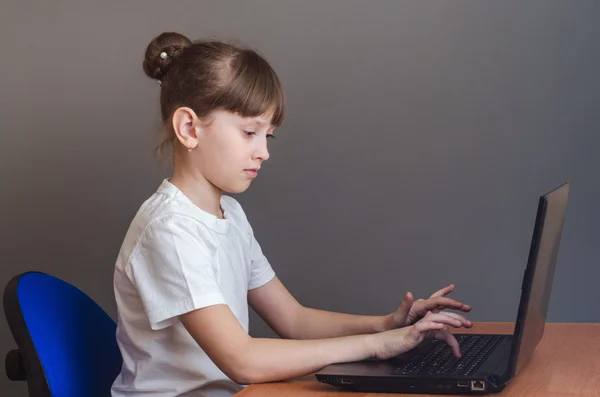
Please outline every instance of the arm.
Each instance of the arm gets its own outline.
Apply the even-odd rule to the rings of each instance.
[[[280,337],[290,339],[317,339],[376,333],[403,327],[411,325],[426,315],[428,311],[435,311],[447,308],[469,311],[471,307],[444,296],[454,289],[454,284],[438,291],[425,300],[421,299],[415,301],[411,293],[407,293],[405,299],[397,310],[392,314],[381,316],[373,316],[353,315],[326,311],[309,308],[300,305],[279,280],[277,276],[268,283],[248,292],[248,299],[250,305]],[[472,326],[471,322],[460,316],[462,325],[466,327]]]
[[[374,349],[367,336],[355,336],[343,338],[306,341],[253,338],[248,336],[227,305],[216,305],[196,310],[180,316],[182,323],[215,364],[232,380],[241,384],[257,383],[287,379],[312,373],[332,363],[360,360],[373,356]]]
[[[392,328],[387,326],[389,316],[378,316],[356,315],[327,311],[311,308],[304,307],[301,314],[299,323],[302,324],[296,332],[296,338],[301,339],[313,339],[375,333],[382,332]]]
[[[250,305],[280,337],[288,339],[317,339],[376,333],[390,329],[390,316],[366,316],[345,314],[314,309],[305,307],[299,304],[277,277],[264,285],[248,292],[248,299]]]
[[[245,331],[227,305],[219,304],[195,310],[178,316],[185,328],[216,365],[234,382],[245,384],[284,380],[312,373],[332,363],[356,361],[372,357],[380,359],[386,359],[405,352],[415,347],[426,337],[446,340],[453,348],[456,355],[460,355],[457,341],[447,330],[448,325],[459,327],[461,323],[453,314],[429,314],[415,325],[373,335],[364,335],[314,340],[291,340],[252,338]]]

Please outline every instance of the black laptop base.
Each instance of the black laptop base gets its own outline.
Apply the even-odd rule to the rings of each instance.
[[[507,380],[505,376],[513,338],[512,335],[462,334],[454,334],[460,342],[464,357],[457,359],[449,355],[451,348],[443,341],[427,341],[415,349],[393,359],[381,361],[371,360],[367,362],[347,363],[329,366],[329,371],[316,374],[318,381],[351,391],[433,394],[480,394],[495,393],[504,389]],[[479,359],[474,363],[469,352],[478,351],[475,356]],[[446,363],[452,363],[445,371],[441,371]],[[477,349],[478,344],[488,347]],[[470,339],[475,339],[478,343],[470,343]],[[457,371],[457,367],[463,369]]]
[[[479,394],[496,393],[502,391],[505,386],[496,384],[494,378],[489,378],[473,379],[473,377],[440,379],[434,380],[430,378],[426,378],[380,377],[354,376],[350,378],[345,378],[342,376],[332,376],[318,375],[317,379],[321,382],[343,389],[356,392],[383,393],[408,393],[431,394]]]

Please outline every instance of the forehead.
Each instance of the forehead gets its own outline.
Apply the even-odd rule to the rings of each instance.
[[[259,116],[251,117],[245,117],[240,115],[236,113],[226,112],[227,113],[226,117],[234,121],[251,124],[254,124],[260,126],[269,127],[273,127],[272,123],[271,125],[272,115],[270,114],[264,114]]]

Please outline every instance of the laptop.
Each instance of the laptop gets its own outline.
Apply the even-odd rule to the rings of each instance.
[[[567,182],[552,191],[540,197],[526,268],[524,272],[520,302],[514,332],[508,335],[480,334],[454,334],[461,346],[462,357],[457,359],[445,341],[426,340],[413,350],[388,360],[369,360],[329,365],[315,374],[318,381],[349,390],[367,392],[415,393],[430,394],[481,394],[494,393],[503,390],[511,379],[517,376],[529,360],[543,335],[557,257],[569,195],[569,183]]]

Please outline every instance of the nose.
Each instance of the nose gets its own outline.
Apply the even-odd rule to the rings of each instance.
[[[265,161],[269,159],[270,155],[267,146],[266,138],[265,140],[259,140],[261,141],[254,152],[253,158],[254,160],[258,160]]]

